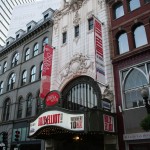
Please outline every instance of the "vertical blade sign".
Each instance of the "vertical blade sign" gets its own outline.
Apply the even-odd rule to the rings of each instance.
[[[102,32],[102,25],[100,21],[96,18],[94,16],[94,27],[95,45],[96,61],[96,80],[101,83],[105,83],[105,71],[104,64],[103,51]]]
[[[43,63],[42,76],[41,81],[40,92],[40,96],[41,98],[45,98],[46,94],[50,91],[50,85],[51,85],[50,81],[51,77],[52,65],[53,49],[51,46],[47,45],[45,45],[44,48],[44,52]]]

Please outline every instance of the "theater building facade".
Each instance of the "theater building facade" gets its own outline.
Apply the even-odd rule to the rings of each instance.
[[[41,139],[45,140],[45,150],[54,150],[52,149],[60,150],[64,149],[69,150],[69,149],[76,150],[87,149],[99,150],[97,149],[113,150],[117,149],[117,137],[116,122],[115,109],[112,68],[110,58],[108,36],[108,24],[106,6],[104,1],[92,0],[71,0],[67,2],[62,0],[62,6],[54,15],[54,20],[52,41],[52,45],[45,46],[45,50],[51,54],[45,55],[49,59],[43,60],[44,64],[43,69],[49,67],[50,71],[48,85],[45,84],[47,77],[43,78],[43,86],[44,84],[50,89],[44,96],[42,95],[45,106],[45,110],[30,122],[29,133],[29,137],[35,139]],[[42,92],[44,91],[44,87],[41,86]],[[46,62],[49,62],[50,65],[48,66]]]

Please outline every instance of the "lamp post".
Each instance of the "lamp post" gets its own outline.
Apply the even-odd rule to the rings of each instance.
[[[145,106],[147,110],[147,113],[150,114],[150,105],[148,104],[149,90],[147,87],[145,87],[141,89],[141,95],[143,98],[145,102]]]

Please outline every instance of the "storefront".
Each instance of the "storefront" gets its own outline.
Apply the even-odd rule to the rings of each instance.
[[[51,141],[50,146],[45,146],[45,149],[51,149],[55,148],[57,150],[70,149],[74,150],[89,149],[95,150],[104,149],[106,143],[108,143],[106,140],[106,135],[112,137],[116,137],[116,119],[115,114],[111,113],[109,107],[110,106],[108,102],[104,100],[100,99],[101,98],[99,86],[97,84],[93,79],[83,76],[85,77],[80,77],[70,82],[64,89],[61,93],[57,91],[53,91],[49,92],[45,98],[45,109],[37,118],[30,122],[29,133],[29,138],[44,139],[46,144]],[[113,148],[115,149],[116,144]],[[111,148],[107,148],[108,150]]]

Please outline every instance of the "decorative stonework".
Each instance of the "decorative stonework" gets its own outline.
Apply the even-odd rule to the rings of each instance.
[[[79,23],[81,19],[79,13],[78,14],[78,10],[75,14],[73,21],[74,26],[75,25],[79,24]]]
[[[103,93],[103,98],[105,98],[111,101],[115,100],[114,99],[113,91],[111,89],[110,91],[109,85],[107,85]]]
[[[67,64],[66,65],[62,71],[60,73],[60,77],[61,81],[65,78],[69,77],[70,75],[75,74],[73,75],[87,73],[88,69],[92,69],[93,71],[94,67],[94,62],[92,62],[88,56],[84,56],[83,54],[75,54],[69,63]]]
[[[67,26],[64,26],[62,29],[62,33],[67,31]]]
[[[93,18],[94,11],[93,10],[87,13],[87,19],[91,18],[92,16]]]

